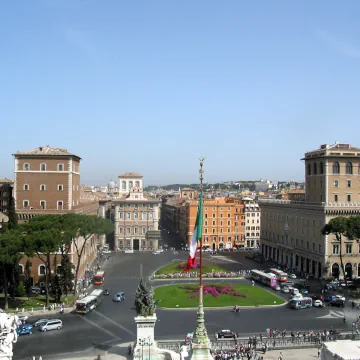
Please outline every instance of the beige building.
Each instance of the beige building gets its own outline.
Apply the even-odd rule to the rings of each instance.
[[[100,215],[105,217],[105,211],[106,207],[111,207],[115,225],[114,238],[114,248],[125,249],[139,250],[158,249],[161,237],[159,229],[160,205],[160,201],[146,197],[143,191],[143,176],[137,173],[132,172],[128,172],[119,176],[119,188],[120,190],[119,197],[100,201]]]
[[[244,211],[245,213],[245,237],[246,247],[252,249],[256,249],[260,247],[260,236],[261,222],[260,209],[259,204],[249,197],[242,198],[245,205]]]
[[[339,246],[334,235],[325,236],[321,234],[322,227],[334,217],[360,215],[360,149],[347,144],[337,144],[330,145],[322,145],[319,149],[306,153],[304,157],[306,188],[304,201],[265,199],[258,199],[261,210],[261,251],[264,256],[290,268],[308,274],[312,274],[316,277],[343,276],[340,269]],[[347,277],[360,276],[360,244],[344,239],[342,249],[346,275]]]

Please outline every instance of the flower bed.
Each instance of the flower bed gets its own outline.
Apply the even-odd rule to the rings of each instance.
[[[234,286],[228,285],[205,285],[203,288],[203,294],[206,295],[211,295],[215,297],[218,297],[222,295],[226,295],[242,297],[247,298],[248,296],[247,294],[243,294],[237,291],[236,290]],[[190,298],[195,298],[199,296],[199,287],[197,287],[185,285],[186,286],[179,286],[179,289],[184,289],[188,293],[193,294],[188,297]]]

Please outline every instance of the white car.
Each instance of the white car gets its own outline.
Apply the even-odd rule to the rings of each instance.
[[[102,253],[105,254],[111,254],[111,250],[107,249],[108,250],[103,250]]]
[[[323,307],[323,302],[320,300],[315,300],[313,306],[316,307]]]
[[[345,297],[341,295],[337,295],[336,294],[335,299],[339,299],[343,301],[346,301]]]
[[[296,279],[297,278],[295,274],[290,274],[287,276],[291,279]]]
[[[289,293],[290,291],[288,287],[283,287],[282,290],[283,293]]]
[[[152,252],[153,255],[157,255],[161,253],[161,252],[157,250]]]
[[[281,289],[281,288],[278,284],[275,288],[276,291],[280,291]]]
[[[134,252],[134,250],[130,249],[128,249],[123,252],[126,254],[133,254]]]

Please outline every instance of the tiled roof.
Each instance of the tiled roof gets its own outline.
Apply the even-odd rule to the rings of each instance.
[[[10,179],[6,178],[0,178],[0,184],[5,184],[3,183],[10,184],[14,183],[14,181]]]
[[[140,177],[142,178],[143,176],[138,173],[134,172],[126,172],[118,176],[120,178],[133,178]]]
[[[53,148],[48,145],[44,146],[42,146],[26,151],[18,151],[14,153],[15,157],[17,155],[41,155],[60,156],[74,156],[78,157],[78,156],[67,151],[67,149],[61,148]]]

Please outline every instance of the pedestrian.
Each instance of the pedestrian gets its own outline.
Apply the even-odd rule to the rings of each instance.
[[[320,349],[319,347],[318,351],[317,355],[318,353],[318,358],[320,358],[321,352],[321,347]]]
[[[278,360],[283,360],[283,355],[281,351],[280,354],[278,358]]]

